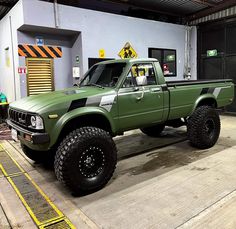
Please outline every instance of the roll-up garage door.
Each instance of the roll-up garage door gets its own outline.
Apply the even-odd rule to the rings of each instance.
[[[36,95],[49,92],[54,90],[54,86],[53,67],[53,59],[43,58],[28,58],[26,59],[27,69],[27,90],[28,96],[32,95]]]
[[[236,113],[236,24],[235,20],[224,20],[200,25],[198,31],[198,79],[233,79],[235,86],[235,97],[233,103],[230,105],[225,107],[225,111],[232,113]],[[216,50],[214,56],[209,56],[207,52],[211,50]]]

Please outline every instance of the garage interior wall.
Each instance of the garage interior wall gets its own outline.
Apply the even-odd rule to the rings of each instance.
[[[76,31],[81,31],[82,36],[83,64],[82,72],[84,73],[88,67],[88,58],[91,57],[98,58],[99,49],[104,49],[106,53],[106,58],[119,58],[117,53],[122,49],[126,42],[130,42],[138,54],[139,57],[148,57],[148,47],[159,48],[177,49],[177,58],[178,72],[177,77],[169,78],[171,80],[179,80],[183,79],[184,65],[184,58],[185,38],[186,26],[173,24],[153,21],[117,15],[84,9],[62,5],[58,5],[58,16],[59,28]],[[53,4],[34,0],[31,1],[23,0],[24,16],[24,20],[25,24],[55,28],[55,20],[53,8]],[[193,78],[196,78],[196,68],[192,68],[192,74]],[[194,42],[193,55],[196,51],[196,45]],[[41,15],[45,15],[42,19]]]
[[[80,55],[78,46],[81,46],[79,33],[76,37],[72,36],[68,36],[48,34],[40,32],[26,32],[18,31],[17,36],[18,34],[18,44],[35,44],[35,38],[39,36],[44,38],[44,45],[51,46],[60,46],[62,49],[62,58],[53,58],[54,76],[54,84],[56,89],[58,90],[73,86],[72,67],[77,64],[72,62],[72,50],[75,52],[74,55]],[[23,97],[27,96],[27,84],[26,75],[22,75],[20,79],[21,83],[21,96]],[[19,57],[20,66],[25,66],[25,57]],[[30,26],[27,26],[27,29],[30,30]]]
[[[18,53],[17,28],[23,25],[23,10],[22,3],[20,0],[11,10],[0,22],[0,91],[6,95],[9,102],[13,101],[21,97],[20,92],[20,81],[18,72],[18,60],[19,62]]]
[[[185,54],[186,26],[160,22],[134,18],[95,11],[62,5],[58,5],[58,26],[56,26],[53,3],[44,2],[36,0],[20,0],[17,9],[16,5],[10,12],[17,10],[12,17],[16,22],[23,7],[23,22],[13,26],[16,31],[25,26],[32,29],[26,32],[18,31],[14,36],[15,42],[14,47],[16,54],[15,68],[16,72],[16,78],[20,78],[17,69],[19,65],[24,67],[24,61],[22,57],[18,57],[17,50],[17,45],[21,43],[26,43],[35,44],[35,35],[41,35],[34,32],[37,31],[50,31],[51,34],[45,33],[45,45],[61,45],[63,53],[63,57],[55,60],[54,73],[55,71],[55,88],[56,90],[72,86],[74,80],[72,76],[72,67],[79,66],[81,75],[87,71],[88,67],[88,58],[99,58],[99,49],[105,49],[105,58],[119,58],[118,53],[124,46],[126,42],[130,42],[140,58],[144,58],[148,57],[148,48],[158,48],[175,49],[177,52],[177,77],[168,77],[167,80],[182,80],[184,76],[185,64]],[[192,27],[191,33],[190,60],[192,79],[196,79],[196,27]],[[57,37],[56,32],[60,30],[67,30],[81,33],[68,47],[63,40],[63,32],[61,37]],[[19,92],[17,98],[26,96],[26,81],[23,75],[21,79],[21,93]],[[1,32],[0,44],[2,44],[2,40],[9,40],[9,36],[3,37]],[[2,92],[7,91],[8,98],[10,92],[5,89],[5,83],[2,87]],[[6,26],[6,16],[1,22],[2,26]],[[79,56],[79,64],[76,60],[76,56]],[[15,96],[10,96],[12,102]],[[13,86],[9,86],[12,91]],[[55,33],[54,37],[51,33]]]

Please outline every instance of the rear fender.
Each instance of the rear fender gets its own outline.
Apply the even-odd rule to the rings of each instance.
[[[205,95],[201,95],[200,98],[199,96],[195,102],[190,115],[196,110],[196,108],[202,105],[206,105],[213,106],[217,108],[217,102],[215,96],[212,94],[203,94]]]

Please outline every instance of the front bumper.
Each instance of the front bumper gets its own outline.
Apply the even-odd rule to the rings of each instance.
[[[27,141],[33,144],[45,144],[50,142],[50,138],[48,134],[46,133],[37,133],[29,131],[21,127],[20,127],[12,122],[12,121],[8,119],[7,122],[7,123],[10,127],[11,128],[15,129],[17,131],[19,140],[26,141]],[[27,139],[26,137],[27,135]]]

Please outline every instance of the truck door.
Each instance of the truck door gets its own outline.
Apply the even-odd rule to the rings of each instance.
[[[142,64],[134,64],[131,68],[126,78],[118,92],[118,100],[119,120],[120,130],[126,130],[134,128],[138,128],[144,126],[148,124],[153,124],[161,122],[163,119],[164,97],[163,92],[161,86],[157,84],[157,78],[155,74],[154,68],[152,63],[146,63]]]

